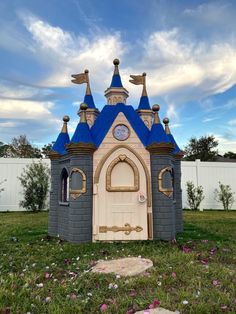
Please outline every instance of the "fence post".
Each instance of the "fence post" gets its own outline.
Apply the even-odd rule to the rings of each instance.
[[[197,187],[201,185],[200,182],[201,184],[200,169],[201,165],[201,161],[200,159],[196,159],[195,161],[196,165],[196,183]],[[203,211],[202,202],[200,205],[200,211]]]

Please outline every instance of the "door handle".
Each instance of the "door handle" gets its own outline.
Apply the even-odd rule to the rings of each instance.
[[[145,195],[141,192],[138,194],[138,199],[139,203],[143,203],[146,202],[147,199]]]

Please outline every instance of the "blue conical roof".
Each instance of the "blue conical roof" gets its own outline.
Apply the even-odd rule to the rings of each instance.
[[[148,96],[141,96],[138,108],[138,110],[151,110],[151,109]]]
[[[166,143],[170,143],[170,141],[167,136],[163,127],[161,123],[154,123],[151,129],[149,138],[147,142],[147,146],[154,144]]]
[[[113,86],[113,88],[116,87],[114,88],[119,87],[123,87],[121,80],[121,78],[119,74],[113,74],[113,75],[110,87],[112,88]]]
[[[94,109],[96,108],[94,102],[92,94],[88,94],[87,96],[87,93],[84,97],[84,103],[86,103],[88,107],[89,108]]]
[[[88,124],[86,123],[88,122],[79,122],[73,136],[71,140],[71,142],[76,143],[83,143],[87,144],[89,143],[93,144],[93,141]]]
[[[62,155],[66,153],[66,143],[67,145],[70,141],[70,139],[68,133],[61,132],[58,136],[56,141],[52,147],[52,150],[57,152],[58,153]]]
[[[167,134],[167,136],[169,140],[173,145],[174,143],[174,147],[173,154],[176,154],[180,152],[181,151],[174,138],[172,134]]]
[[[114,65],[115,66],[113,75],[111,83],[110,88],[118,88],[123,87],[121,79],[119,72],[119,67],[118,69],[119,61],[118,59],[114,59],[113,63]]]

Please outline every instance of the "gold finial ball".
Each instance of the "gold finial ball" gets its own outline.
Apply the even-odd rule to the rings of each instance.
[[[169,118],[165,117],[163,120],[163,122],[164,124],[168,124],[169,122]]]
[[[66,115],[63,117],[63,121],[67,123],[67,121],[68,123],[70,119],[68,115]]]
[[[80,110],[86,110],[88,107],[86,103],[81,103],[80,106]]]
[[[152,109],[154,112],[158,112],[160,110],[160,106],[157,104],[156,104],[152,106]]]
[[[85,68],[84,73],[89,73],[89,71],[90,70],[86,69]]]
[[[113,64],[118,66],[120,62],[119,59],[117,59],[117,58],[113,60]]]
[[[143,72],[142,76],[146,76],[146,72]]]

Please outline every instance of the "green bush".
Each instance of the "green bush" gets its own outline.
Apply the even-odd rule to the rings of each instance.
[[[199,210],[200,203],[201,203],[204,198],[203,192],[203,188],[204,187],[200,186],[195,187],[193,183],[194,182],[189,181],[186,183],[187,189],[187,199],[189,207],[192,210]]]
[[[229,185],[225,185],[220,182],[219,183],[219,190],[217,189],[216,188],[214,192],[215,194],[215,200],[218,202],[222,203],[223,205],[224,210],[226,210],[228,211],[232,206],[234,202],[234,196],[233,198],[234,193]]]
[[[33,163],[24,169],[22,175],[18,178],[20,181],[23,188],[23,192],[24,200],[21,201],[19,205],[30,211],[36,212],[45,209],[45,205],[49,189],[49,170],[48,166],[44,164],[40,161],[39,163]]]

